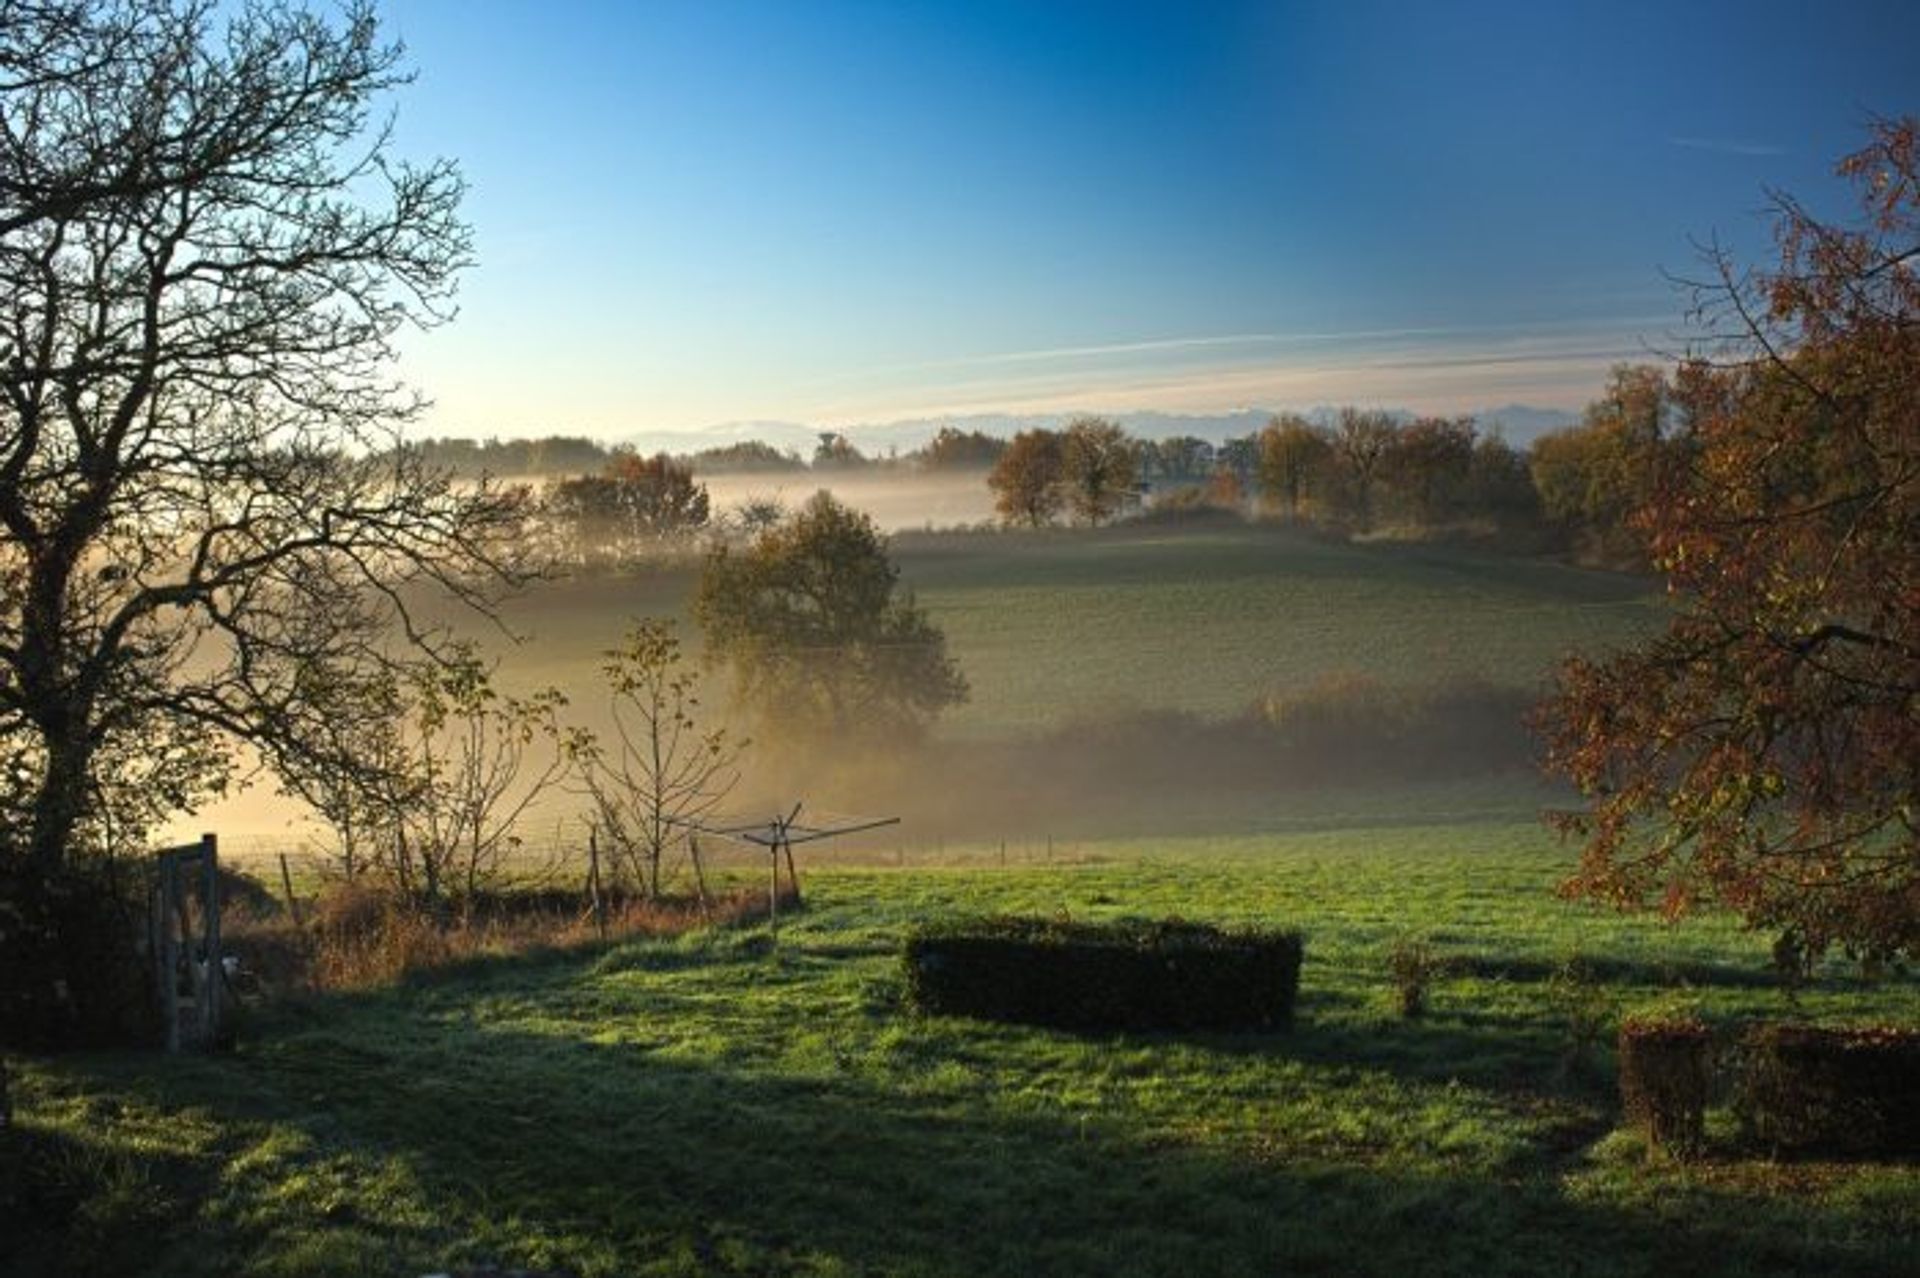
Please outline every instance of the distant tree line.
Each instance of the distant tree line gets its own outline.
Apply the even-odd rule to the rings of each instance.
[[[413,446],[427,465],[466,475],[562,476],[546,482],[538,508],[549,551],[565,563],[620,563],[712,528],[715,515],[699,477],[742,473],[978,473],[986,476],[1000,521],[1008,526],[1099,525],[1143,510],[1222,507],[1348,535],[1395,533],[1491,536],[1538,548],[1562,547],[1584,562],[1623,568],[1647,567],[1646,538],[1633,521],[1683,429],[1669,377],[1659,368],[1622,365],[1579,423],[1518,448],[1470,417],[1408,416],[1354,407],[1340,408],[1327,421],[1280,413],[1258,432],[1215,443],[1191,435],[1140,440],[1103,417],[1079,417],[1060,429],[1035,428],[1006,438],[947,425],[919,448],[873,458],[843,432],[823,431],[809,458],[754,439],[684,454],[644,457],[632,449],[564,435],[522,440],[437,439]]]
[[[920,448],[870,457],[841,432],[822,432],[810,459],[761,440],[747,440],[668,456],[680,467],[700,475],[848,470],[990,470],[1007,447],[1007,441],[991,434],[946,426]],[[613,462],[620,454],[636,452],[631,446],[606,444],[586,437],[553,435],[532,438],[497,438],[429,437],[408,446],[428,467],[463,477],[539,477],[593,472]]]
[[[583,472],[547,480],[528,502],[530,539],[548,562],[567,567],[625,567],[662,553],[689,548],[705,534],[752,538],[781,524],[790,514],[776,498],[751,498],[723,516],[713,508],[707,486],[698,477],[704,464],[718,455],[721,473],[736,466],[742,472],[766,472],[769,461],[784,458],[788,470],[859,470],[874,466],[843,435],[824,432],[811,467],[760,442],[750,441],[705,453],[676,457],[662,452],[649,457],[623,446],[591,453],[601,459]],[[1007,443],[986,435],[947,428],[905,464],[914,468],[982,469]],[[1117,429],[1112,427],[1107,446],[1117,455],[1131,451]],[[902,467],[897,458],[886,466]]]
[[[544,549],[552,560],[575,566],[631,564],[675,543],[683,543],[708,527],[713,515],[706,485],[698,483],[689,467],[663,453],[647,458],[629,450],[616,450],[597,471],[549,481],[539,493],[535,518],[543,536]]]
[[[1646,541],[1632,518],[1672,454],[1678,426],[1669,378],[1655,367],[1619,366],[1579,424],[1542,437],[1529,449],[1518,448],[1469,417],[1411,417],[1348,406],[1323,423],[1295,414],[1277,414],[1261,431],[1215,444],[1192,436],[1139,440],[1104,418],[1079,418],[1062,430],[1030,429],[1008,441],[987,477],[1001,522],[1011,526],[1043,527],[1064,521],[1093,526],[1134,510],[1224,507],[1352,535],[1392,531],[1503,535],[1535,545],[1564,547],[1584,561],[1629,568],[1647,565]]]

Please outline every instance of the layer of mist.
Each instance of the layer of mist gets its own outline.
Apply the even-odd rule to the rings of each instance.
[[[823,740],[764,740],[755,781],[768,794],[812,795],[832,810],[896,814],[921,837],[966,840],[1005,838],[1036,830],[1068,831],[1084,837],[1242,828],[1265,812],[1283,811],[1345,792],[1376,792],[1496,777],[1532,794],[1537,748],[1525,721],[1535,698],[1524,690],[1471,680],[1398,688],[1359,676],[1342,676],[1257,704],[1242,716],[1222,720],[1164,708],[1079,717],[1042,732],[991,740],[932,740],[913,748],[855,753]]]
[[[748,500],[772,498],[791,510],[822,488],[832,493],[837,500],[869,515],[884,532],[975,525],[994,519],[993,501],[984,473],[963,471],[925,474],[888,470],[842,472],[791,472],[702,476],[715,512],[732,511]]]

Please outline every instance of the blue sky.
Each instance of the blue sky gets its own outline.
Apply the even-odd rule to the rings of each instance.
[[[1716,235],[1754,262],[1766,259],[1765,189],[1786,189],[1836,213],[1846,208],[1831,164],[1860,143],[1868,116],[1920,111],[1920,3],[1460,3],[1077,4],[389,0],[382,12],[420,74],[398,100],[401,153],[456,157],[468,177],[479,252],[456,323],[408,342],[405,375],[436,399],[435,433],[621,435],[767,418],[833,425],[972,412],[1205,411],[1357,401],[1450,412],[1516,400],[1575,409],[1595,394],[1610,363],[1678,344],[1685,300],[1662,275],[1692,267],[1695,241]]]

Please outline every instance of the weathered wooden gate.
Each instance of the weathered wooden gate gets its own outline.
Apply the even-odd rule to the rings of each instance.
[[[220,940],[220,891],[216,837],[208,833],[197,843],[157,852],[150,902],[150,947],[167,1051],[212,1045],[219,1032],[225,976]]]

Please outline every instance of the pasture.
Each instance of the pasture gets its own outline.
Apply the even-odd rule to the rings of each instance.
[[[949,650],[971,683],[971,699],[935,724],[935,743],[988,753],[1054,733],[1041,753],[1094,778],[1114,770],[1082,727],[1170,710],[1217,721],[1244,714],[1262,695],[1300,691],[1329,676],[1360,676],[1402,688],[1467,678],[1534,692],[1565,653],[1629,642],[1661,624],[1665,603],[1651,581],[1449,546],[1340,543],[1269,525],[1206,519],[1186,524],[1128,523],[1096,531],[897,533],[891,547],[903,581],[946,634]],[[908,840],[958,833],[1019,839],[1069,832],[1119,836],[1129,833],[1263,829],[1358,806],[1380,816],[1382,795],[1275,794],[1261,779],[1228,795],[1194,793],[1189,787],[1062,786],[1036,776],[1031,789],[1074,789],[1041,813],[1013,803],[999,828],[953,817],[970,796],[955,792],[921,803],[919,779],[971,775],[993,780],[1026,764],[968,758],[943,766],[906,764],[891,776],[837,775],[823,767],[763,787],[845,810],[919,812]],[[498,659],[501,685],[519,693],[552,685],[568,695],[570,719],[605,731],[601,658],[637,616],[675,616],[695,652],[699,634],[686,618],[699,567],[692,558],[631,574],[581,576],[538,583],[504,607],[501,628],[425,606],[421,616],[461,628]],[[185,839],[217,828],[233,847],[284,847],[299,810],[261,787],[204,811],[172,832]],[[1440,807],[1539,809],[1538,788],[1510,777],[1490,804],[1486,784],[1465,804],[1443,796]],[[762,761],[778,751],[777,733],[742,723],[760,739]],[[972,806],[993,813],[1013,795],[980,794]],[[725,712],[725,682],[716,679],[708,707]],[[1409,814],[1424,817],[1436,801],[1418,794]]]
[[[815,869],[808,908],[772,937],[761,926],[471,964],[387,989],[299,1001],[262,1013],[231,1054],[201,1059],[108,1055],[26,1063],[20,1128],[58,1167],[11,1274],[415,1274],[457,1263],[542,1264],[588,1276],[634,1274],[1894,1274],[1920,1271],[1920,1167],[1773,1162],[1740,1144],[1724,1109],[1712,1111],[1707,1159],[1674,1164],[1617,1127],[1609,1031],[1623,1011],[1685,1004],[1721,1024],[1787,1010],[1764,971],[1765,943],[1715,919],[1670,926],[1556,903],[1549,890],[1564,862],[1537,826],[1495,820],[1439,826],[1365,824],[1280,835],[1082,844],[1055,864],[997,864],[983,848],[969,865]],[[1100,919],[1151,915],[1301,927],[1307,935],[1299,1024],[1284,1034],[1090,1036],[920,1016],[903,1004],[898,949],[906,927],[931,917],[1010,911]],[[1836,966],[1798,999],[1798,1014],[1839,1019],[1914,1019],[1920,990],[1912,980],[1868,985]],[[1418,1022],[1396,1016],[1386,956],[1410,932],[1453,962]]]
[[[1273,526],[1209,520],[1189,525],[1124,524],[1098,531],[895,533],[892,550],[903,581],[946,634],[949,648],[972,684],[972,699],[940,723],[941,734],[986,738],[1030,731],[1117,709],[1174,709],[1212,717],[1239,714],[1263,693],[1298,688],[1331,673],[1358,673],[1405,685],[1463,676],[1534,688],[1564,653],[1631,641],[1660,623],[1665,608],[1655,582],[1461,548],[1394,543],[1348,544]],[[494,641],[504,675],[523,687],[550,683],[582,699],[591,689],[597,659],[634,615],[685,616],[698,568],[689,562],[634,576],[585,577],[542,584],[508,604],[504,620],[526,640],[513,648]]]

